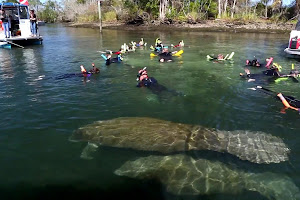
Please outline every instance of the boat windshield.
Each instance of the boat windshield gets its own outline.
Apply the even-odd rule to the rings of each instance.
[[[27,7],[22,7],[24,6],[20,7],[20,19],[28,19],[28,11]]]
[[[11,20],[19,20],[18,16],[18,12],[17,8],[5,8],[6,13],[8,14]]]

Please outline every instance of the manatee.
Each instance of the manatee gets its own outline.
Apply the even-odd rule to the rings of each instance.
[[[285,200],[300,200],[300,191],[290,178],[284,175],[267,172],[265,173],[252,173],[230,168],[230,167],[218,161],[211,161],[204,159],[198,159],[196,160],[189,156],[181,154],[174,154],[176,155],[162,156],[156,156],[152,155],[147,157],[143,157],[133,161],[128,161],[114,172],[116,175],[139,179],[152,179],[159,180],[162,184],[166,186],[166,190],[170,193],[177,195],[184,195],[215,194],[221,193],[234,194],[242,193],[244,190],[255,191],[268,198],[268,199]]]
[[[197,125],[192,125],[172,122],[153,118],[141,117],[125,117],[102,121],[98,121],[80,128],[73,133],[70,139],[72,141],[86,141],[102,145],[121,148],[129,148],[139,150],[160,152],[164,154],[195,150],[208,150],[220,152],[225,152],[234,155],[243,160],[247,160],[254,163],[277,163],[288,160],[289,149],[283,141],[279,138],[263,132],[254,132],[241,130],[231,131],[223,131],[215,129],[207,128]]]

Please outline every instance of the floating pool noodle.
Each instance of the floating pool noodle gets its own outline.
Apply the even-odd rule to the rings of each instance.
[[[182,50],[178,51],[178,52],[173,55],[175,56],[179,56],[185,51]]]
[[[235,53],[233,51],[227,59],[228,60],[232,59]]]
[[[268,68],[269,68],[269,67],[273,60],[273,56],[272,58],[271,56],[268,62],[265,67]]]
[[[290,106],[290,105],[281,93],[278,93],[277,95],[280,99],[285,107],[293,109],[297,111],[299,111],[299,109],[292,106]]]
[[[105,55],[101,54],[102,57],[106,60],[107,60],[107,57]]]

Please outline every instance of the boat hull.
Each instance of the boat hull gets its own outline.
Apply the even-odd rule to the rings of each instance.
[[[294,49],[286,48],[284,51],[287,57],[292,58],[300,58],[300,49]]]
[[[9,42],[13,42],[13,43],[24,46],[31,45],[38,45],[42,44],[43,38],[40,36],[34,36],[32,37],[16,37],[6,38],[5,41]]]

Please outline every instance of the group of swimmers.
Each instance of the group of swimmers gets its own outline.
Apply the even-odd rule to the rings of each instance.
[[[248,68],[245,68],[245,73],[240,73],[240,77],[247,78],[249,82],[254,81],[260,75],[271,76],[275,78],[291,77],[298,82],[297,78],[300,77],[300,74],[298,70],[292,69],[289,74],[281,74],[282,67],[277,63],[273,62],[273,57],[266,58],[266,64],[262,64],[255,56],[253,60],[246,60],[246,67],[261,67],[263,66],[267,68],[262,74],[252,74]],[[136,47],[146,46],[147,43],[145,43],[142,37],[139,43],[131,42],[131,46],[125,44],[121,45],[121,49],[119,51],[115,52],[110,51],[106,56],[101,55],[106,61],[106,65],[114,62],[121,62],[123,59],[121,55],[126,52],[134,51]],[[168,46],[164,46],[158,37],[155,42],[155,46],[151,45],[150,49],[156,52],[159,58],[159,62],[169,62],[173,60],[172,57],[173,52],[168,52]],[[139,70],[137,76],[137,87],[144,87],[159,86],[156,79],[148,76],[147,67],[143,67],[145,68]],[[279,98],[286,108],[294,109],[300,112],[300,101],[294,98],[295,97],[286,96],[280,93],[275,96]],[[92,62],[92,68],[88,72],[83,65],[80,66],[82,74],[86,75],[89,74],[96,74],[101,72]],[[171,45],[171,47],[183,47],[184,45],[183,41],[179,41],[178,45]],[[218,60],[225,60],[223,55],[220,53],[217,57]],[[271,92],[271,94],[276,93],[261,87],[262,90]],[[112,58],[113,53],[118,56],[116,58]]]
[[[252,60],[246,60],[246,66],[250,66],[259,67],[265,66],[267,69],[263,71],[262,75],[271,76],[275,78],[286,78],[290,77],[294,79],[297,83],[298,82],[297,79],[300,75],[298,70],[296,70],[292,69],[289,74],[281,74],[281,71],[282,67],[277,63],[273,63],[273,57],[271,57],[266,59],[266,63],[265,65],[261,64],[257,58],[255,58]],[[248,82],[252,81],[255,81],[255,78],[261,74],[251,74],[249,69],[247,68],[245,68],[245,74],[241,73],[240,74],[241,77],[245,77],[249,78]]]
[[[275,81],[282,78],[292,78],[294,82],[299,82],[297,78],[300,77],[299,71],[294,69],[294,66],[292,66],[292,69],[289,74],[281,74],[281,71],[282,67],[277,63],[273,63],[273,57],[267,58],[266,60],[266,64],[264,65],[260,63],[258,59],[254,57],[254,59],[252,60],[246,60],[246,66],[260,67],[265,66],[267,69],[262,72],[262,74],[251,74],[249,69],[245,67],[245,74],[241,73],[240,74],[241,77],[248,78],[248,82],[255,81],[256,78],[261,75],[272,76],[272,78],[275,78]],[[249,88],[256,90],[258,87],[259,89],[269,92],[266,94],[274,95],[282,102],[285,107],[282,111],[289,108],[298,111],[300,114],[300,101],[290,96],[286,96],[281,93],[276,93],[268,89],[264,88],[260,86],[257,86],[257,88]]]

